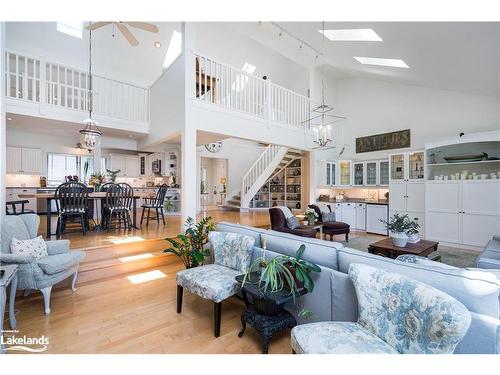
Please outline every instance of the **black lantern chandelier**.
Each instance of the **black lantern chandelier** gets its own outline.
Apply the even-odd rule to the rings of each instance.
[[[93,103],[93,98],[92,55],[92,31],[90,28],[89,33],[89,62],[88,85],[88,95],[87,97],[88,101],[87,106],[88,104],[89,117],[84,121],[85,127],[79,131],[80,135],[80,141],[83,146],[91,152],[95,148],[99,146],[101,138],[102,133],[97,126],[97,123],[92,119]]]

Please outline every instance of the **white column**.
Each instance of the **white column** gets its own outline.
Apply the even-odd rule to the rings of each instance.
[[[308,204],[312,204],[316,202],[316,188],[317,188],[316,184],[317,168],[316,158],[317,156],[315,151],[310,151],[309,154],[309,160],[308,158],[309,164],[309,182],[308,180],[309,188],[309,198],[308,196],[309,201]]]
[[[191,100],[195,95],[195,58],[193,52],[195,45],[195,24],[182,22],[183,49],[184,69],[185,87],[184,85],[185,107],[185,117],[184,126],[181,133],[181,158],[182,194],[181,198],[182,216],[183,221],[188,217],[196,219],[198,195],[197,177],[197,173],[196,122],[193,116]]]
[[[93,151],[93,160],[94,172],[106,172],[102,170],[101,171],[101,166],[102,150],[101,146],[97,146]]]
[[[6,164],[6,114],[4,90],[5,84],[5,69],[4,65],[5,57],[5,22],[0,22],[0,225],[2,225],[4,214],[5,216],[6,184],[5,186]]]

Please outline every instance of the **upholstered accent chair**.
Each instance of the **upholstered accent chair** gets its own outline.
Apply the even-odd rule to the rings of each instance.
[[[79,262],[85,257],[85,253],[81,251],[69,251],[69,240],[46,241],[48,255],[37,260],[30,256],[15,255],[11,253],[10,246],[12,239],[26,240],[31,239],[36,237],[40,219],[35,213],[15,216],[6,216],[2,225],[1,230],[0,264],[18,264],[18,283],[17,288],[22,289],[29,293],[32,290],[40,290],[44,297],[45,314],[50,314],[50,298],[52,286],[72,276],[72,291],[76,291],[75,287],[77,278]]]
[[[327,219],[324,211],[322,211],[318,205],[311,204],[307,207],[314,209],[317,214],[318,214],[319,220],[318,224],[323,224],[323,232],[325,235],[325,240],[327,235],[331,236],[330,237],[330,241],[333,241],[333,235],[345,234],[346,243],[348,241],[350,230],[350,225],[346,223],[334,220],[332,221]],[[330,205],[326,205],[328,206],[329,213],[332,213]]]
[[[281,209],[277,207],[274,207],[269,209],[270,220],[271,224],[271,229],[276,231],[281,232],[292,234],[303,237],[316,238],[316,230],[310,227],[304,226],[300,226],[294,229],[288,228],[286,217]]]
[[[302,325],[293,328],[291,334],[291,343],[293,351],[297,353],[320,354],[381,353],[402,354],[451,354],[468,330],[471,320],[471,314],[459,301],[439,290],[425,284],[402,275],[365,265],[352,263],[349,269],[349,276],[354,285],[358,301],[358,322],[321,322]]]
[[[223,301],[239,292],[240,288],[240,284],[235,280],[236,276],[243,274],[248,270],[251,261],[255,239],[251,237],[234,233],[222,232],[209,232],[209,241],[213,251],[214,263],[179,271],[176,276],[177,284],[177,313],[181,313],[182,307],[183,291],[184,289],[201,297],[210,300],[214,302],[214,333],[215,337],[220,337],[221,319],[221,307]]]

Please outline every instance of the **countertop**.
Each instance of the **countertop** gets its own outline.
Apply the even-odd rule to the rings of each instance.
[[[329,202],[322,201],[318,201],[316,202],[327,203],[362,203],[378,205],[388,205],[390,201],[383,199],[385,200],[369,200],[360,198],[360,199],[353,198],[349,198],[341,201],[330,200]]]

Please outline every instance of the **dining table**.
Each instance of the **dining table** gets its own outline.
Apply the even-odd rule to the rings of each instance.
[[[22,199],[45,199],[47,202],[47,216],[46,239],[56,234],[51,232],[51,221],[52,213],[50,208],[52,201],[56,199],[55,193],[24,193],[17,196]],[[132,202],[132,227],[136,229],[140,229],[137,226],[137,200],[143,198],[147,198],[154,197],[154,194],[144,195],[134,194]],[[92,192],[88,194],[88,199],[93,200],[96,202],[101,201],[106,198],[106,192]],[[98,214],[99,211],[96,208],[95,212]],[[96,229],[99,228],[96,224]]]

